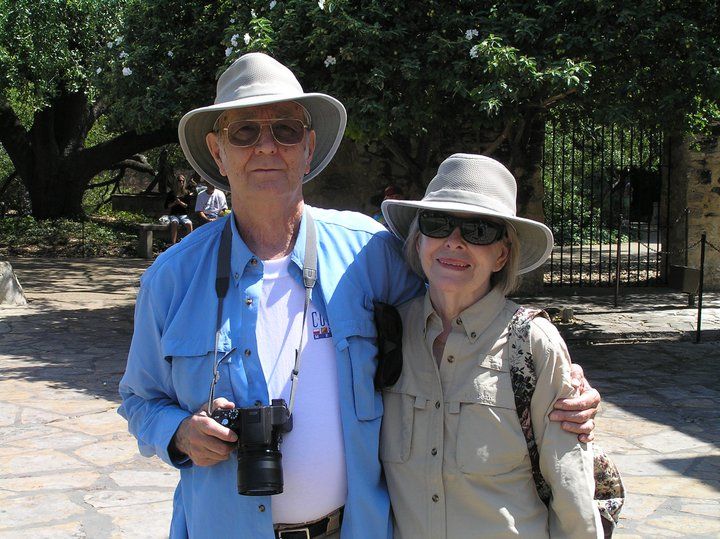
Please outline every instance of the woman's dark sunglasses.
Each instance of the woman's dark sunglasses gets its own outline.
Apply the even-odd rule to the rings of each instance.
[[[503,237],[506,229],[504,224],[488,221],[481,218],[461,218],[444,213],[425,211],[420,211],[418,221],[420,232],[426,236],[433,238],[445,238],[451,235],[455,228],[459,227],[462,238],[469,243],[476,245],[490,245]]]
[[[305,131],[309,126],[305,125],[300,119],[283,119],[243,120],[231,122],[224,130],[231,145],[241,147],[249,147],[254,145],[259,141],[263,124],[269,125],[271,132],[276,142],[285,146],[290,146],[298,144],[303,140]]]

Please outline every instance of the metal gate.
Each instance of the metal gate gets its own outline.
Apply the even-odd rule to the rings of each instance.
[[[588,121],[576,121],[564,124],[556,120],[547,122],[543,158],[544,204],[545,218],[555,237],[555,248],[545,267],[545,284],[551,286],[609,286],[619,284],[623,286],[648,286],[660,284],[662,242],[661,223],[668,222],[661,214],[662,169],[664,165],[662,133],[654,131],[598,125]]]

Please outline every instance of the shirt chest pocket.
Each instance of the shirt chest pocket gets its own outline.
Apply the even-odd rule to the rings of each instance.
[[[399,463],[406,462],[410,456],[415,418],[415,407],[424,408],[427,403],[427,399],[413,395],[389,389],[382,392],[383,397],[384,411],[381,429],[380,446],[380,457],[383,462],[390,463]]]
[[[521,430],[515,407],[510,375],[503,366],[499,357],[487,356],[479,361],[473,375],[469,376],[463,387],[459,401],[449,403],[449,414],[458,413],[457,424],[456,451],[457,465],[461,472],[468,474],[497,475],[507,473],[520,466],[525,466],[529,460],[524,437]]]
[[[215,354],[213,349],[202,353],[192,347],[184,348],[180,347],[172,350],[176,353],[165,357],[172,365],[171,375],[173,384],[179,404],[187,410],[194,412],[207,403],[210,387],[213,377],[213,364],[215,360]],[[244,369],[241,368],[241,362],[235,351],[231,352],[218,350],[217,360],[223,358],[218,367],[218,378],[214,390],[214,398],[223,397],[239,406],[246,405],[238,398],[243,392],[237,389],[247,386]]]

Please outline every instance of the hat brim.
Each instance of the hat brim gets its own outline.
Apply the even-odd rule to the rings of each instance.
[[[178,130],[180,144],[187,160],[199,174],[203,178],[222,190],[229,191],[230,186],[227,178],[221,174],[207,146],[206,136],[213,128],[218,117],[226,110],[265,105],[289,101],[298,102],[308,110],[312,123],[311,128],[316,132],[315,147],[309,173],[303,179],[303,183],[313,179],[327,166],[338,149],[346,127],[347,117],[345,108],[338,100],[328,95],[319,93],[299,93],[297,94],[275,94],[250,97],[194,109],[183,116],[179,123]]]
[[[518,274],[529,272],[541,266],[551,254],[553,245],[553,236],[551,230],[544,224],[533,220],[512,216],[476,205],[457,202],[419,200],[421,201],[397,200],[390,199],[383,201],[381,208],[388,228],[402,240],[406,239],[413,220],[419,210],[423,209],[450,212],[458,212],[491,217],[503,220],[511,224],[516,230],[521,246],[520,258],[518,262]]]

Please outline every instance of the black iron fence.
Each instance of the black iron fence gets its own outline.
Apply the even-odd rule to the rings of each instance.
[[[597,125],[588,121],[578,121],[566,124],[551,120],[547,123],[543,158],[544,204],[546,222],[555,235],[555,248],[545,268],[545,284],[551,286],[647,286],[661,284],[661,254],[664,237],[660,224],[666,222],[661,202],[663,157],[663,138],[660,132]]]

